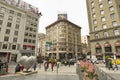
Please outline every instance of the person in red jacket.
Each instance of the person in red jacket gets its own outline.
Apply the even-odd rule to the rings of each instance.
[[[52,62],[51,63],[51,68],[53,72],[54,64],[56,63]]]
[[[22,72],[24,70],[24,66],[22,65],[20,67]]]

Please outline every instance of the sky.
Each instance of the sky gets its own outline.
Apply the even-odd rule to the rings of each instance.
[[[42,33],[46,33],[46,31],[45,27],[46,27],[51,24],[57,20],[57,15],[62,12],[65,13],[67,13],[68,19],[68,20],[77,25],[81,27],[81,35],[89,35],[89,30],[87,11],[86,4],[86,0],[22,0],[28,3],[34,5],[32,6],[38,7],[39,10],[42,14],[41,18],[40,16],[39,25],[39,29],[38,31]]]

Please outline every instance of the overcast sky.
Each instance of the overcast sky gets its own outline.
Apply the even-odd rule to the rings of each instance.
[[[57,20],[57,15],[59,12],[63,12],[67,13],[68,17],[68,20],[74,23],[75,24],[76,24],[82,28],[81,30],[81,34],[84,35],[88,35],[89,33],[88,23],[87,14],[86,4],[86,0],[22,0],[28,3],[33,5],[34,6],[39,8],[39,10],[42,14],[42,15],[40,19],[39,26],[39,32],[46,33],[45,27],[54,22]]]

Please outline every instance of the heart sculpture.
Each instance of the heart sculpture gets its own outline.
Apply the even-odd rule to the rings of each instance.
[[[30,69],[31,67],[35,62],[36,64],[36,57],[34,56],[26,57],[28,56],[22,56],[19,61],[20,64],[24,66],[24,67],[28,72],[29,67]]]

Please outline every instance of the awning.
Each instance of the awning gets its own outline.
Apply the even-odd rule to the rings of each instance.
[[[120,41],[116,41],[118,42],[115,42],[115,46],[120,46]]]
[[[110,43],[108,42],[107,41],[104,45],[104,47],[111,47]]]
[[[116,56],[120,56],[120,52],[116,52],[115,54]]]
[[[35,50],[20,50],[20,53],[35,53]]]
[[[101,53],[96,53],[95,56],[103,56],[103,54]]]
[[[95,46],[95,48],[101,48],[101,46],[98,42]]]

